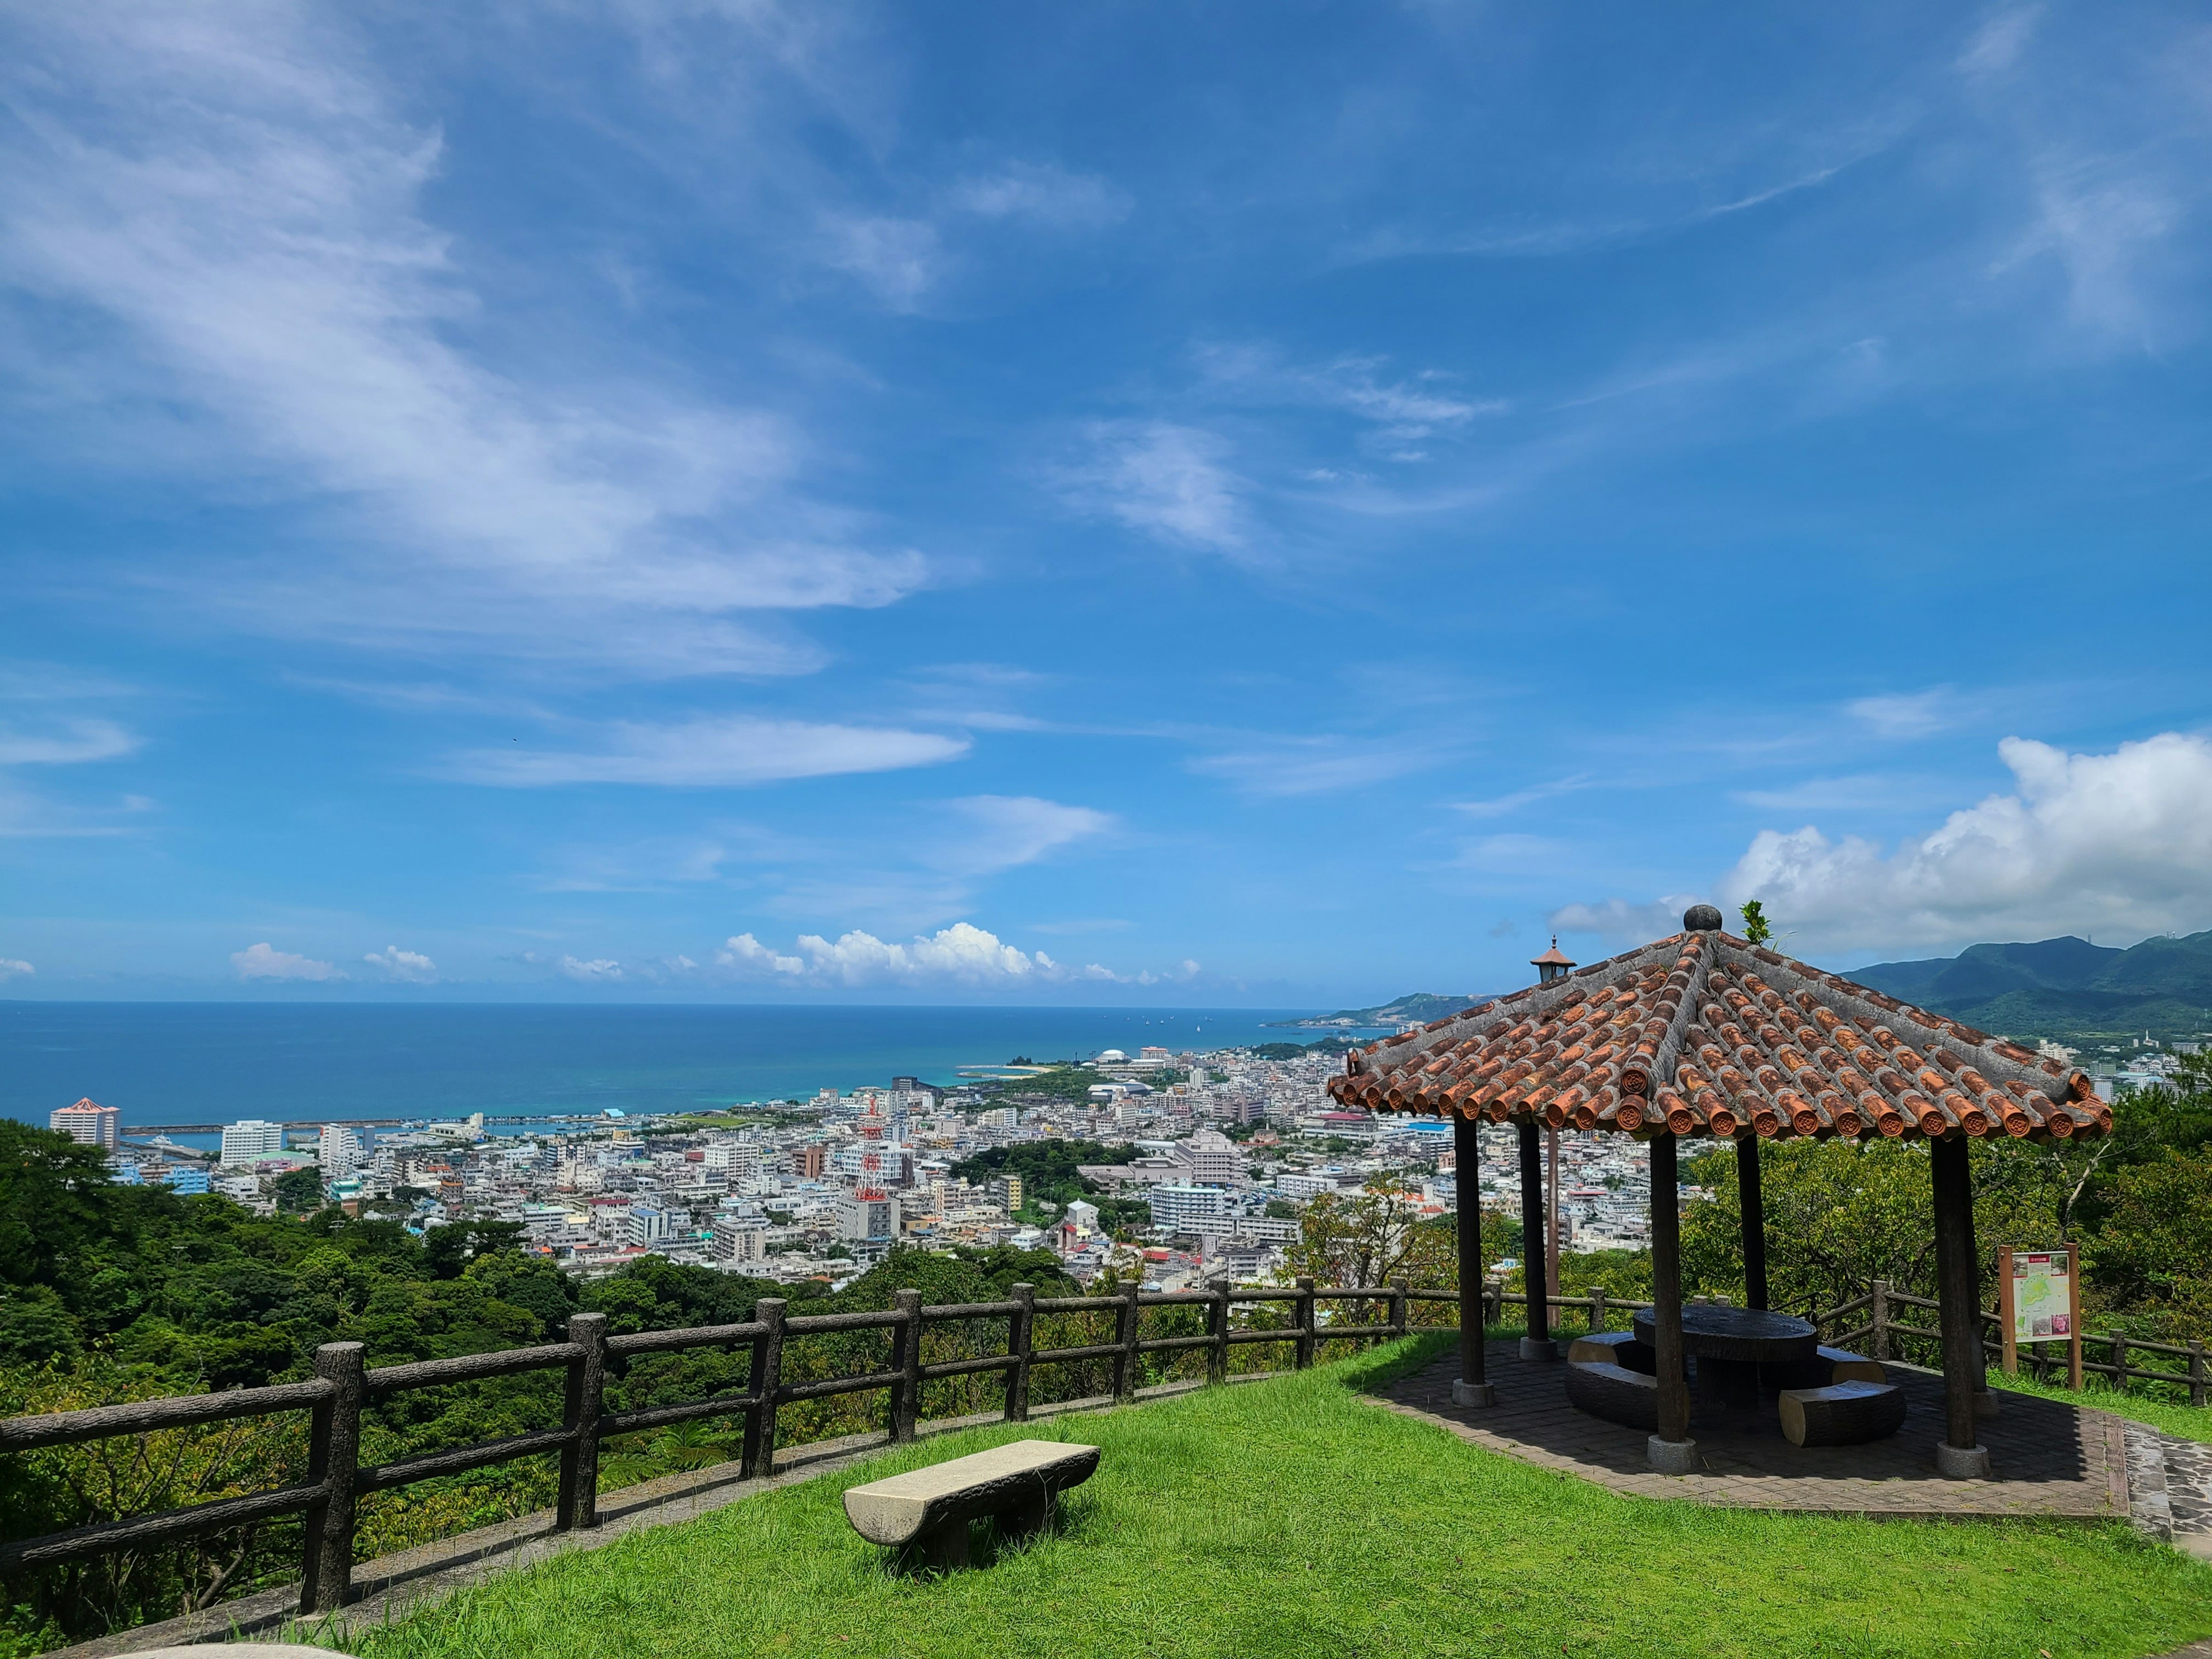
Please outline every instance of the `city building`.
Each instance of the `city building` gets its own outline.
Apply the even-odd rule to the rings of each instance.
[[[226,1166],[250,1164],[259,1158],[281,1154],[284,1150],[284,1133],[283,1124],[258,1120],[243,1120],[223,1129],[219,1162]]]
[[[76,1142],[113,1151],[119,1144],[119,1109],[100,1106],[88,1097],[52,1112],[49,1121],[50,1129],[68,1134]]]
[[[1205,1231],[1204,1224],[1213,1224],[1226,1212],[1228,1194],[1220,1188],[1172,1182],[1153,1186],[1147,1194],[1154,1224],[1175,1233]]]
[[[167,1185],[173,1192],[185,1195],[204,1194],[211,1190],[210,1172],[204,1165],[172,1163],[164,1165],[144,1164],[139,1167],[142,1183]]]
[[[635,1205],[629,1207],[627,1217],[627,1242],[635,1247],[648,1249],[668,1240],[674,1230],[673,1219],[669,1212],[649,1206]]]
[[[819,1142],[798,1147],[793,1153],[794,1173],[803,1179],[820,1179],[827,1173],[830,1154],[828,1149]]]
[[[331,1123],[321,1127],[317,1142],[318,1161],[323,1180],[328,1184],[349,1179],[357,1172],[362,1161],[363,1149],[359,1137],[347,1126]]]
[[[733,1264],[754,1262],[765,1259],[768,1231],[765,1221],[757,1218],[718,1215],[714,1224],[714,1255],[722,1261]]]
[[[836,1231],[838,1237],[848,1240],[896,1239],[900,1227],[899,1200],[872,1193],[865,1195],[855,1194],[841,1194],[836,1200]]]
[[[994,1177],[988,1182],[986,1190],[991,1202],[1010,1213],[1021,1208],[1024,1202],[1023,1180],[1018,1176],[1010,1173]]]
[[[1233,1185],[1242,1182],[1245,1171],[1245,1158],[1235,1143],[1216,1129],[1201,1129],[1187,1138],[1172,1143],[1167,1151],[1178,1165],[1186,1182],[1197,1184]]]

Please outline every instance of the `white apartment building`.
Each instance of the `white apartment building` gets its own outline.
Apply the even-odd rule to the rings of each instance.
[[[1184,1181],[1198,1184],[1234,1185],[1241,1183],[1245,1175],[1245,1159],[1240,1149],[1227,1136],[1214,1129],[1201,1129],[1188,1138],[1172,1142],[1167,1153],[1179,1165]]]
[[[675,1231],[673,1218],[669,1212],[648,1206],[633,1205],[629,1209],[627,1219],[627,1242],[634,1246],[647,1248],[667,1241]]]
[[[854,1194],[842,1194],[836,1199],[836,1236],[846,1240],[893,1239],[898,1237],[900,1224],[900,1200],[893,1197],[864,1199]]]
[[[347,1125],[330,1124],[321,1127],[318,1140],[318,1160],[322,1178],[326,1183],[350,1178],[360,1170],[363,1157],[363,1147],[359,1137]]]
[[[284,1150],[284,1133],[283,1124],[258,1120],[244,1120],[228,1126],[222,1131],[219,1162],[225,1165],[242,1165],[261,1158],[282,1154]]]
[[[1154,1224],[1179,1233],[1206,1231],[1209,1224],[1218,1229],[1227,1207],[1227,1193],[1219,1188],[1172,1182],[1153,1186],[1147,1193]]]
[[[79,1144],[94,1146],[112,1152],[119,1146],[119,1109],[101,1106],[87,1097],[50,1113],[49,1127],[52,1131],[65,1133]]]
[[[1276,1189],[1286,1199],[1302,1200],[1334,1194],[1340,1189],[1337,1177],[1331,1174],[1285,1170],[1275,1178]]]
[[[735,1216],[717,1216],[714,1226],[714,1255],[720,1261],[732,1264],[756,1262],[765,1259],[768,1232],[766,1223],[759,1218]]]

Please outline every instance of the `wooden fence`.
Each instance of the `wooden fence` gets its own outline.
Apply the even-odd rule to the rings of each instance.
[[[1109,1361],[1114,1399],[1133,1400],[1144,1356],[1203,1351],[1210,1385],[1227,1381],[1231,1348],[1250,1344],[1287,1344],[1298,1370],[1312,1366],[1320,1342],[1391,1339],[1407,1334],[1413,1301],[1457,1300],[1449,1293],[1411,1291],[1405,1284],[1327,1290],[1304,1278],[1290,1285],[1148,1294],[1133,1284],[1111,1296],[1037,1298],[1031,1285],[1014,1285],[1006,1301],[925,1307],[917,1291],[898,1291],[889,1310],[787,1317],[785,1299],[763,1298],[749,1322],[610,1335],[605,1314],[572,1315],[562,1341],[514,1350],[366,1369],[360,1342],[331,1342],[318,1348],[310,1380],[0,1420],[0,1452],[13,1452],[306,1410],[310,1415],[309,1460],[304,1483],[0,1545],[0,1572],[61,1565],[116,1552],[175,1544],[285,1515],[305,1517],[301,1603],[303,1613],[337,1608],[349,1598],[356,1553],[356,1504],[365,1496],[542,1454],[559,1455],[556,1528],[596,1526],[599,1455],[606,1437],[714,1417],[742,1417],[741,1480],[775,1473],[780,1408],[797,1401],[882,1390],[890,1443],[915,1438],[924,1382],[997,1370],[1005,1374],[1004,1420],[1027,1421],[1031,1374],[1036,1366]],[[364,1406],[409,1391],[543,1370],[565,1373],[565,1401],[559,1426],[365,1466],[359,1460]],[[746,1388],[689,1402],[623,1411],[604,1410],[609,1360],[695,1349],[750,1349]],[[878,1329],[890,1334],[890,1363],[881,1370],[797,1382],[784,1381],[786,1345],[809,1336]],[[925,1364],[922,1337],[930,1325],[1005,1320],[1006,1352]],[[1097,1342],[1039,1348],[1033,1341],[1036,1316],[1076,1314],[1111,1321]],[[1143,1336],[1142,1310],[1180,1307],[1205,1310],[1203,1333]],[[1286,1304],[1286,1324],[1238,1326],[1233,1308]],[[1350,1303],[1351,1321],[1322,1319],[1323,1302]]]

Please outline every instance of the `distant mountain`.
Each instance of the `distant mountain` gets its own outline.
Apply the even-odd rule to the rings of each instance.
[[[1299,1028],[1338,1027],[1397,1027],[1410,1024],[1426,1024],[1492,1000],[1489,996],[1459,996],[1419,993],[1408,994],[1387,1004],[1367,1008],[1340,1010],[1334,1013],[1273,1024]]]
[[[1850,971],[1846,976],[1899,998],[1984,1029],[2022,1036],[2150,1030],[2162,1036],[2212,1031],[2212,929],[2185,937],[2155,936],[2127,949],[2100,947],[2072,935],[2033,943],[1975,945],[1955,957],[1880,963]]]

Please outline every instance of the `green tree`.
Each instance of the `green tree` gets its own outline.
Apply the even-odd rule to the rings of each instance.
[[[275,1201],[279,1211],[289,1214],[311,1212],[323,1206],[324,1189],[319,1170],[313,1166],[304,1166],[288,1171],[277,1178],[274,1187]]]

